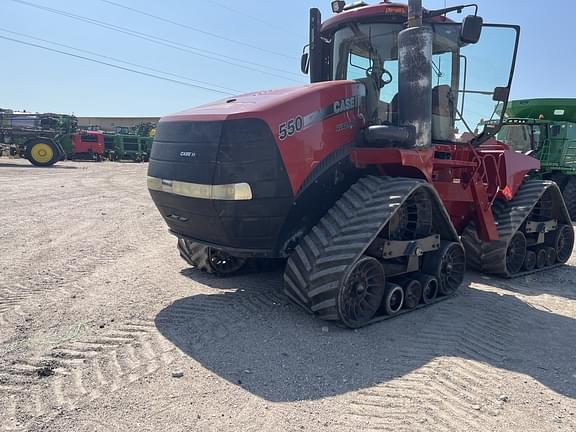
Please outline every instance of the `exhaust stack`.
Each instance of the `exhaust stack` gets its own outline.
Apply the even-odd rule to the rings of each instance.
[[[422,0],[409,0],[408,19],[408,28],[400,32],[398,36],[399,70],[399,108],[399,125],[414,130],[414,141],[410,143],[408,147],[424,148],[430,146],[432,137],[431,131],[432,117],[432,74],[433,32],[431,28],[422,25]]]

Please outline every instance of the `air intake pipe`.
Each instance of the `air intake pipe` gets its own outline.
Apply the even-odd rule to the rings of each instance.
[[[408,27],[398,34],[399,72],[398,81],[399,85],[398,96],[399,126],[413,129],[414,140],[407,145],[408,147],[423,148],[430,146],[432,135],[431,131],[432,119],[432,70],[433,32],[431,28],[422,24],[422,0],[409,0],[408,17]]]

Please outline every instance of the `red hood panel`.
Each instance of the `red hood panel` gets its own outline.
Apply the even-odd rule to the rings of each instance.
[[[205,121],[226,120],[246,118],[262,118],[268,113],[296,100],[314,95],[320,95],[326,90],[337,91],[356,83],[352,81],[338,81],[336,82],[324,82],[295,87],[249,93],[217,101],[163,117],[160,121]]]
[[[354,81],[332,81],[276,90],[250,93],[215,102],[162,118],[161,123],[181,121],[214,121],[252,119],[260,119],[266,122],[273,135],[289,176],[293,192],[297,194],[301,187],[315,175],[314,170],[323,168],[318,164],[332,154],[336,158],[346,157],[349,146],[355,142],[359,132],[364,125],[365,113],[364,102],[365,86]]]

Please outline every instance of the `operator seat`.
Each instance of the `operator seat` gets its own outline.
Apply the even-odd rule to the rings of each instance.
[[[454,113],[451,87],[447,85],[440,85],[432,88],[432,139],[436,141],[452,141],[454,137]],[[399,107],[398,94],[396,94],[389,105],[387,116],[390,123],[394,125],[398,125],[399,119]]]
[[[374,81],[369,77],[357,79],[357,81],[365,85],[366,91],[366,101],[368,120],[371,121],[374,119],[380,120],[379,97],[380,90]]]

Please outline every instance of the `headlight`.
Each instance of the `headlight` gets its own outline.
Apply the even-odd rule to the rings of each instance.
[[[202,199],[229,200],[251,200],[253,196],[249,183],[242,183],[219,185],[209,185],[192,183],[173,180],[167,180],[148,176],[147,181],[148,189],[170,193],[177,195]]]

